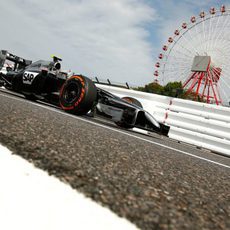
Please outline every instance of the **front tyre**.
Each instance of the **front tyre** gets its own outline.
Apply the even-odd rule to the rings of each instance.
[[[60,105],[63,110],[79,115],[87,114],[87,113],[93,106],[97,98],[97,89],[93,82],[88,78],[84,76],[80,75],[74,75],[68,79],[67,80],[63,85],[60,91]]]
[[[141,102],[134,98],[130,97],[122,97],[121,99],[128,102],[128,103],[133,104],[141,108],[143,108],[142,104],[141,103]]]

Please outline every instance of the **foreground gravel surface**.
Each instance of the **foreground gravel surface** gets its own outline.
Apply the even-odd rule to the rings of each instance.
[[[141,140],[94,125],[70,116],[45,109],[24,101],[6,97],[0,91],[0,143],[8,147],[15,153],[34,163],[37,167],[42,168],[103,205],[108,207],[119,215],[125,217],[142,229],[230,229],[230,169],[188,156]],[[230,166],[230,159],[221,157],[221,161]],[[153,141],[163,140],[160,136],[154,136]],[[202,150],[196,150],[201,156]]]

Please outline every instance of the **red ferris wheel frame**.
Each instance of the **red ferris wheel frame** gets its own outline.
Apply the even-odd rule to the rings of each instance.
[[[206,62],[208,59],[208,64],[201,66],[201,69],[193,68],[192,69],[190,74],[188,74],[187,79],[182,83],[187,95],[189,94],[192,95],[194,100],[200,99],[204,102],[209,103],[215,103],[216,105],[220,105],[223,103],[218,86],[219,81],[222,76],[222,68],[216,66],[212,63],[211,58],[207,55]],[[163,52],[158,55],[158,60],[155,64],[156,71],[154,71],[155,83],[159,81],[160,72],[161,72],[164,73],[164,70],[160,71],[161,65],[162,60],[165,59],[165,63],[162,64],[166,66],[168,56],[173,48],[177,43],[175,40],[183,35],[188,27],[193,28],[197,22],[197,18],[193,15],[190,20],[190,24],[182,23],[182,28],[174,31],[174,36],[168,38],[168,44],[162,47]],[[203,10],[199,15],[201,22],[205,20],[206,15]],[[211,16],[215,16],[216,12],[217,12],[215,8],[211,7],[209,11]],[[219,11],[222,15],[227,11],[224,5],[222,5]],[[202,57],[199,54],[198,57]]]

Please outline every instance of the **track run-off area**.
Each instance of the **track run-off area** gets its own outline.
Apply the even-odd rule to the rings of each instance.
[[[10,149],[13,153],[21,156],[39,168],[46,171],[85,195],[111,210],[118,215],[124,217],[141,229],[230,229],[230,159],[203,149],[199,149],[194,146],[176,142],[166,137],[151,133],[143,133],[120,129],[110,121],[97,117],[92,118],[87,116],[81,117],[66,113],[58,108],[39,102],[33,102],[26,100],[22,96],[13,94],[4,89],[0,89],[0,143]]]

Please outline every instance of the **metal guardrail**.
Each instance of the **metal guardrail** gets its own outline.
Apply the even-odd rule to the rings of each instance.
[[[178,141],[189,143],[201,148],[204,148],[224,155],[230,157],[230,107],[225,107],[186,100],[147,93],[122,88],[112,87],[114,86],[96,84],[96,85],[120,97],[124,97],[126,96],[138,99],[142,104],[144,109],[151,113],[159,122],[164,123],[170,126],[169,137]]]
[[[128,83],[127,82],[124,84],[120,84],[111,82],[109,79],[105,80],[102,80],[97,77],[93,78],[90,79],[96,84],[106,85],[111,86],[122,88],[130,89],[130,87]]]

